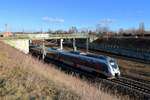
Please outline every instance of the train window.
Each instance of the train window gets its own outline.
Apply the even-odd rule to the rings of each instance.
[[[78,51],[70,51],[70,53],[74,54],[78,54],[79,56],[80,52]]]
[[[109,61],[111,66],[116,69],[117,67],[116,61],[112,59]]]
[[[58,50],[58,48],[49,48],[47,49],[54,50]]]
[[[108,72],[108,66],[106,65],[102,65],[101,71],[102,70],[104,72]]]
[[[92,57],[105,60],[106,58],[106,57],[98,55],[90,54],[88,54],[85,56]]]

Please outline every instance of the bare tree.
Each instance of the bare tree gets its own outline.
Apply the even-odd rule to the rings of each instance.
[[[51,34],[54,32],[50,29],[48,29],[48,33]]]
[[[62,30],[56,30],[55,33],[58,34],[63,34],[65,32]]]
[[[119,34],[123,34],[124,33],[124,29],[122,28],[119,29]]]
[[[108,32],[109,32],[109,27],[107,26],[102,26],[101,24],[97,24],[96,27],[96,33],[99,35],[103,35]]]
[[[141,22],[139,25],[139,32],[143,37],[145,32],[144,22]]]
[[[77,33],[78,31],[78,29],[74,26],[73,26],[69,29],[69,33]]]

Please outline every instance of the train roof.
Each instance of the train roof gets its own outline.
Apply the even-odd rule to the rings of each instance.
[[[58,53],[64,55],[75,57],[80,57],[81,59],[90,60],[96,62],[100,62],[107,63],[107,61],[108,61],[113,58],[106,56],[102,55],[98,55],[91,53],[86,53],[78,51],[69,51],[61,50],[58,48],[46,48],[47,52]],[[39,47],[41,46],[36,46],[31,49],[38,49],[38,50],[43,48]]]
[[[105,60],[109,57],[107,56],[102,55],[98,55],[91,53],[86,53],[78,51],[70,51],[70,53],[81,55],[89,57],[94,58]]]
[[[61,50],[58,48],[47,48],[47,51],[50,52],[61,53],[62,54],[74,56],[78,56],[82,58],[83,59],[87,59],[96,60],[100,60],[106,62],[109,58],[110,60],[110,57],[102,55],[98,55],[91,53],[86,53],[79,51],[69,51]],[[41,49],[41,47],[37,46],[33,47],[36,49]]]
[[[103,55],[99,55],[88,53],[90,54],[85,55],[89,57],[93,57],[99,59],[105,60],[109,57]]]
[[[102,62],[100,63],[104,62],[102,63],[107,63],[107,56],[100,55],[98,56],[94,54],[90,53],[86,53],[78,51],[71,51],[67,52],[68,51],[60,53],[62,54],[70,56],[79,57],[82,59],[89,60],[96,62]]]

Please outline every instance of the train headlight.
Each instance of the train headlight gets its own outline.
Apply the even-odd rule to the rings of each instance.
[[[112,66],[116,64],[113,62],[111,62],[110,65],[112,65]]]

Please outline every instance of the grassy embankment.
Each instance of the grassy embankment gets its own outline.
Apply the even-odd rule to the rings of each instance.
[[[117,100],[118,98],[109,94],[102,92],[101,89],[100,85],[98,85],[92,86],[94,85],[83,80],[81,80],[77,77],[72,76],[68,75],[61,71],[55,68],[54,65],[49,64],[45,64],[29,55],[26,55],[15,49],[1,42],[0,43],[0,94],[0,100],[17,100],[15,99],[24,100],[28,99],[33,100],[37,99],[44,100],[95,100]],[[129,98],[127,97],[128,98],[123,98],[125,99]]]

